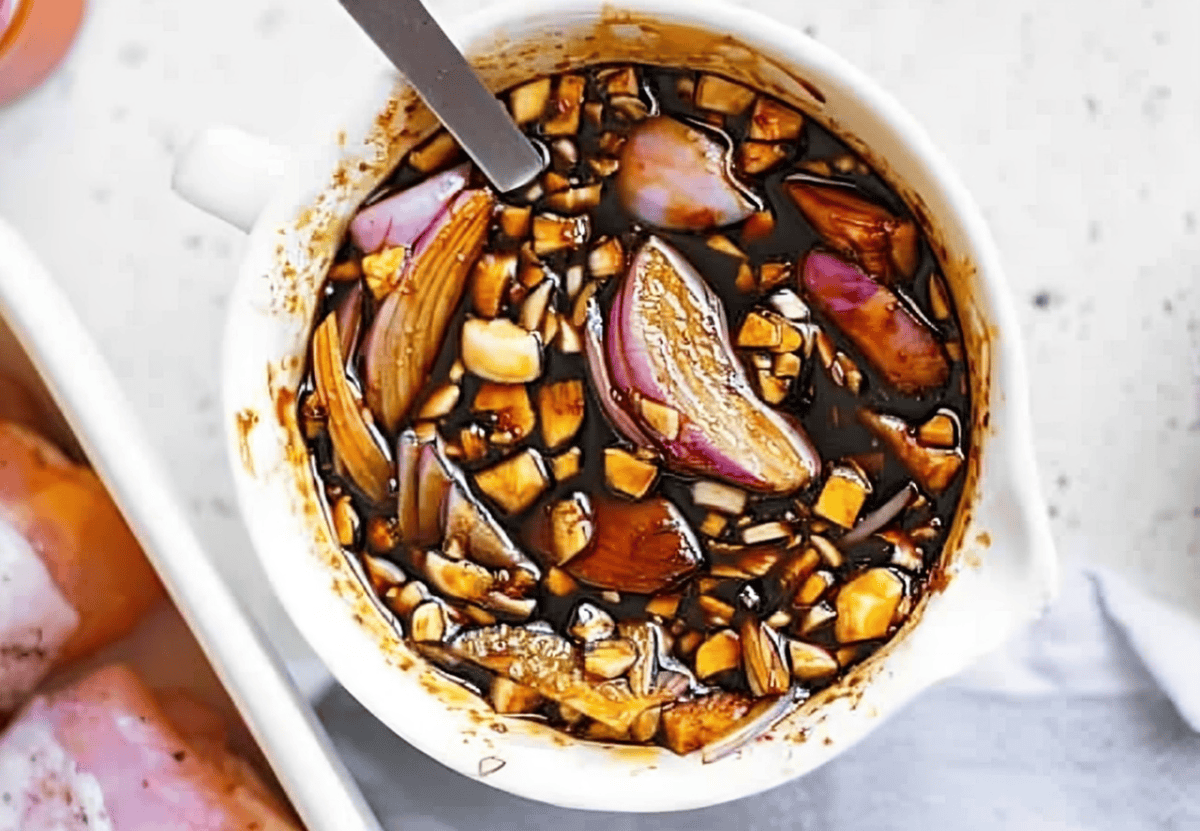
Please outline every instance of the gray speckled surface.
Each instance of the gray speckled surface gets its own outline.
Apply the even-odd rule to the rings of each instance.
[[[807,30],[880,80],[922,121],[980,201],[1004,256],[1030,358],[1037,453],[1057,540],[1063,549],[1113,565],[1156,594],[1200,613],[1200,152],[1200,48],[1200,4],[1192,0],[1102,0],[1063,2],[956,0],[853,0],[794,3],[759,1],[752,4]],[[370,61],[370,47],[332,0],[210,0],[204,3],[94,1],[79,43],[62,70],[43,88],[0,112],[0,212],[22,231],[67,289],[171,466],[203,537],[293,655],[303,651],[257,574],[233,502],[218,423],[218,352],[226,301],[241,246],[239,235],[181,202],[168,189],[173,154],[197,128],[214,121],[232,123],[284,142],[301,140],[337,112],[340,86]],[[445,18],[475,2],[442,3],[435,8]]]

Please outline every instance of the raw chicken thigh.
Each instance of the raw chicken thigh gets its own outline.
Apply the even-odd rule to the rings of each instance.
[[[229,752],[223,720],[206,706],[185,695],[164,696],[161,703],[127,667],[116,665],[100,669],[62,692],[34,698],[0,739],[0,829],[26,831],[259,831],[295,831],[297,824],[245,761]]]
[[[128,633],[162,595],[160,583],[95,472],[68,459],[58,448],[27,428],[11,422],[0,422],[0,714],[16,708],[50,669],[88,654]]]

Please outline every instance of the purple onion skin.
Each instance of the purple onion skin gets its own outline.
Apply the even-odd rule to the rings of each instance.
[[[615,398],[618,392],[607,365],[602,319],[597,302],[593,296],[588,302],[588,314],[583,333],[584,352],[591,382],[606,417],[615,430],[638,446],[652,447],[653,443]]]
[[[634,388],[633,375],[627,357],[627,349],[621,328],[617,322],[628,319],[628,295],[623,290],[614,297],[610,313],[610,325],[606,334],[606,353],[611,376],[617,389],[627,391]]]
[[[722,305],[700,276],[680,254],[653,237],[637,252],[614,301],[606,341],[606,353],[614,385],[628,404],[628,414],[664,457],[668,466],[680,472],[716,478],[756,492],[786,495],[803,487],[820,471],[820,456],[802,429],[758,399],[733,351]],[[681,427],[676,437],[660,435],[641,415],[636,403],[642,397],[677,410]]]
[[[364,208],[352,219],[349,230],[352,240],[366,254],[374,253],[386,246],[410,246],[432,225],[454,196],[464,189],[468,180],[470,165],[464,164],[446,171],[403,191]]]
[[[384,299],[364,337],[361,348],[364,357],[365,381],[367,388],[368,400],[373,410],[378,412],[382,406],[372,399],[374,395],[373,391],[381,388],[386,358],[383,354],[387,332],[396,313],[399,299],[394,291]]]
[[[337,311],[337,320],[341,350],[349,366],[354,366],[362,319],[362,311],[363,291],[362,282],[357,282],[347,293],[338,306]]]
[[[430,442],[422,446],[417,464],[418,537],[411,542],[420,545],[432,545],[440,539],[443,504],[451,484],[440,459],[434,442]]]
[[[889,289],[876,281],[853,264],[830,253],[814,252],[805,259],[802,272],[802,287],[818,309],[832,321],[855,345],[892,387],[905,394],[917,394],[944,386],[949,376],[949,365],[943,347],[928,327],[910,313],[901,300]]]
[[[384,354],[384,336],[388,331],[403,299],[403,293],[393,290],[382,302],[363,343],[367,384],[369,389],[376,389],[382,386],[388,356]],[[444,206],[423,231],[412,252],[406,257],[397,285],[404,285],[407,273],[415,267],[419,259],[441,228],[450,221],[452,213]],[[470,196],[466,194],[459,196],[456,202]]]
[[[403,264],[397,285],[401,288],[392,291],[382,302],[361,345],[364,356],[365,380],[368,403],[387,429],[395,429],[406,407],[396,404],[396,368],[391,362],[395,361],[400,348],[423,331],[408,320],[410,309],[405,306],[412,301],[409,291],[402,289],[410,285],[413,273],[424,266],[424,256],[443,229],[453,221],[460,208],[484,191],[478,190],[459,192],[436,216],[432,224],[420,235]],[[402,325],[411,331],[401,331]],[[450,307],[458,302],[456,297]]]
[[[620,166],[615,183],[622,207],[644,223],[666,230],[702,231],[739,222],[748,217],[757,208],[732,180],[728,172],[727,150],[702,129],[665,116],[657,116],[643,121],[632,132],[622,149]]]

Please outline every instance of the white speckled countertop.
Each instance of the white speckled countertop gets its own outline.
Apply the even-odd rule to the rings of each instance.
[[[1200,125],[1200,4],[1193,0],[1012,0],[853,0],[794,3],[760,0],[752,4],[805,29],[881,80],[923,122],[978,198],[1000,244],[1028,346],[1038,458],[1059,548],[1116,566],[1155,593],[1200,613]],[[200,126],[219,120],[286,142],[301,140],[336,111],[340,87],[372,49],[333,0],[210,0],[204,3],[94,0],[75,52],[46,86],[0,112],[0,213],[21,230],[66,288],[167,459],[203,538],[294,655],[302,651],[257,572],[237,515],[219,433],[217,365],[226,299],[242,243],[239,234],[183,203],[168,190],[173,154]],[[443,19],[475,2],[435,4]]]

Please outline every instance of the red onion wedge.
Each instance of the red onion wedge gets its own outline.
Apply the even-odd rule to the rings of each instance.
[[[682,256],[657,238],[651,238],[637,253],[614,302],[606,340],[606,358],[627,415],[635,421],[641,434],[664,454],[667,465],[682,472],[716,478],[757,492],[787,494],[803,487],[820,472],[820,456],[802,430],[756,397],[742,366],[734,354],[722,305],[703,279]]]
[[[958,447],[946,448],[923,444],[916,429],[895,415],[875,412],[864,408],[858,412],[859,421],[880,438],[921,485],[933,494],[940,494],[948,487],[960,470],[965,460],[962,452]]]
[[[805,697],[803,691],[797,688],[779,696],[760,699],[746,716],[731,728],[729,732],[703,747],[701,755],[703,763],[708,764],[726,757],[745,747],[763,735],[792,710]]]
[[[917,268],[919,256],[918,233],[913,221],[896,217],[885,208],[858,195],[853,189],[836,185],[823,185],[798,177],[787,180],[784,187],[811,225],[818,231],[828,244],[845,255],[855,257],[868,273],[892,285],[898,277],[910,280]]]
[[[397,498],[397,510],[398,524],[401,541],[412,544],[429,544],[432,542],[419,540],[419,527],[420,523],[419,504],[420,499],[418,469],[423,442],[412,429],[401,432],[397,440],[396,460]]]
[[[849,337],[870,363],[878,369],[888,383],[904,394],[914,394],[941,387],[949,378],[949,365],[943,348],[930,329],[911,313],[896,294],[867,275],[855,265],[832,254],[819,251],[809,254],[803,265],[802,278],[803,287],[818,309]]]
[[[910,482],[881,506],[862,519],[856,526],[837,541],[839,548],[848,548],[862,542],[887,525],[898,516],[913,502],[917,495],[916,487]]]
[[[416,547],[433,545],[439,540],[443,540],[443,551],[455,550],[483,566],[507,570],[515,581],[523,585],[534,585],[540,577],[540,570],[511,539],[485,506],[474,497],[462,471],[447,458],[440,441],[436,436],[420,436],[413,428],[400,433],[397,444],[398,516],[401,539],[405,544]]]
[[[752,214],[758,207],[729,174],[728,151],[703,129],[665,116],[646,119],[634,129],[623,147],[620,166],[615,183],[621,203],[628,212],[643,222],[665,230],[700,231],[741,222]]]
[[[465,187],[469,176],[470,164],[464,164],[448,170],[414,186],[362,209],[350,222],[350,234],[355,244],[366,254],[374,253],[386,246],[411,246],[433,224],[453,197]]]
[[[312,347],[313,373],[317,390],[327,409],[330,436],[334,450],[354,484],[370,499],[379,502],[387,497],[392,466],[368,424],[360,401],[345,375],[345,359],[340,347],[336,312],[330,314],[314,332]]]
[[[603,323],[601,312],[594,296],[587,300],[587,314],[583,330],[584,351],[591,383],[605,415],[615,430],[639,446],[649,447],[653,444],[630,415],[623,410],[617,399],[621,394],[613,384],[605,357]]]
[[[362,322],[363,288],[361,281],[354,284],[338,304],[336,312],[342,353],[348,366],[354,366]]]
[[[420,240],[411,257],[406,260],[397,288],[383,301],[365,342],[367,401],[387,432],[395,431],[409,410],[426,379],[443,341],[446,328],[463,293],[467,277],[484,244],[495,201],[490,191],[480,189],[461,193],[449,208]]]

